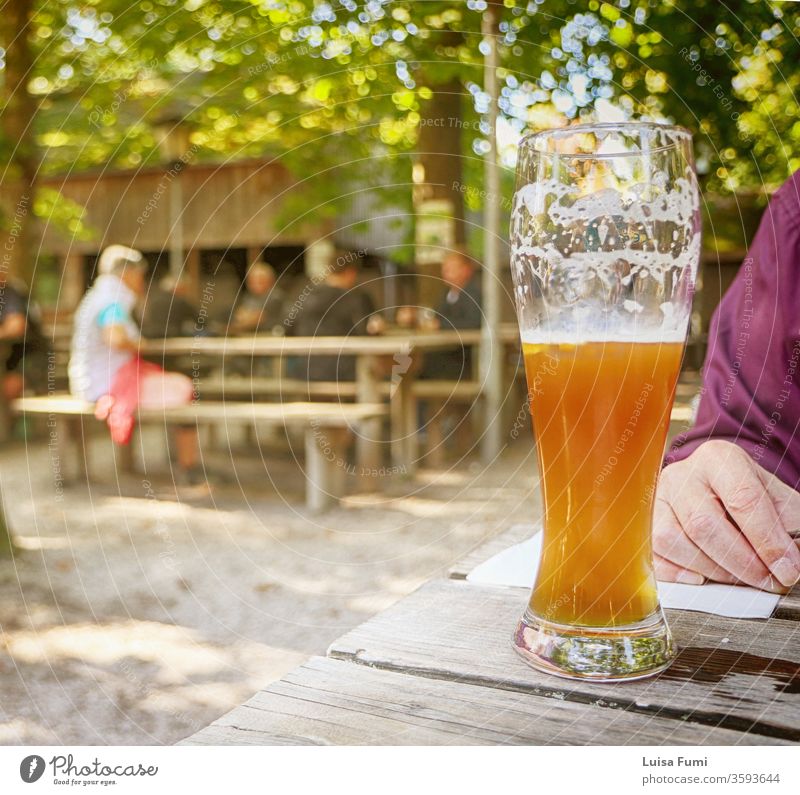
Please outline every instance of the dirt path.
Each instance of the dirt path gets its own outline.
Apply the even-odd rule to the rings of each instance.
[[[302,504],[302,473],[287,454],[267,453],[262,460],[236,458],[241,484],[218,488],[212,498],[177,496],[168,475],[129,478],[117,483],[110,460],[97,486],[61,489],[45,444],[9,450],[0,459],[0,477],[9,520],[23,553],[0,567],[0,744],[113,744],[172,743],[197,730],[313,654],[323,654],[330,641],[437,575],[478,543],[515,522],[529,520],[535,511],[534,464],[530,446],[521,442],[490,468],[464,461],[445,471],[425,471],[412,481],[393,479],[376,492],[354,494],[340,507],[321,516],[306,516]]]

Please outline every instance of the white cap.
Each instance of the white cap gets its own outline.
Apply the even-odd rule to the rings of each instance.
[[[146,263],[143,255],[140,251],[121,245],[114,245],[106,247],[100,255],[98,266],[98,272],[101,274],[118,274],[122,272],[126,266],[140,267],[144,267]]]

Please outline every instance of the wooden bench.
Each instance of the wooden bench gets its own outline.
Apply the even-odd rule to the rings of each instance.
[[[305,446],[306,506],[313,511],[323,510],[336,502],[341,495],[346,463],[340,452],[350,429],[364,422],[385,416],[387,408],[378,404],[351,404],[312,402],[269,403],[217,402],[203,401],[180,407],[140,411],[137,418],[140,423],[160,423],[164,425],[197,425],[207,423],[224,423],[279,427],[298,426],[305,428]],[[71,455],[77,464],[79,477],[89,480],[88,453],[85,441],[86,432],[85,421],[100,424],[94,417],[94,404],[68,395],[53,395],[21,398],[12,402],[12,410],[24,416],[47,416],[51,435],[65,459]]]
[[[215,377],[201,380],[199,390],[205,396],[225,396],[237,398],[268,396],[293,396],[349,398],[356,398],[356,382],[307,381],[300,379],[273,377],[252,377],[231,376],[223,378]],[[447,380],[416,380],[413,385],[413,396],[419,400],[450,400],[460,403],[472,403],[481,395],[481,385],[478,381],[466,380],[457,381]],[[391,382],[381,382],[379,389],[382,396],[388,397],[393,387]]]
[[[407,404],[393,403],[394,410],[390,416],[392,440],[402,439],[408,432],[407,427],[417,427],[417,404],[421,401],[437,404],[432,417],[428,423],[428,438],[429,464],[436,466],[443,462],[445,420],[453,414],[455,406],[461,416],[473,406],[481,401],[482,384],[475,380],[426,380],[413,380],[411,388],[411,399]],[[355,382],[310,381],[283,377],[255,377],[227,376],[202,379],[198,387],[203,396],[221,397],[225,399],[243,400],[277,396],[289,399],[310,399],[329,398],[348,401],[357,399],[357,386]],[[458,417],[458,448],[466,447],[465,436],[471,436],[468,422]],[[389,381],[381,381],[378,386],[379,397],[388,399],[396,385]],[[409,411],[411,418],[403,416],[403,411]]]
[[[343,399],[356,399],[356,382],[345,382],[311,381],[293,378],[256,376],[252,377],[238,376],[215,377],[200,379],[197,389],[204,396],[221,396],[237,399],[263,397],[267,396],[320,398],[325,397]]]
[[[356,383],[349,381],[309,381],[301,379],[274,377],[257,377],[227,376],[203,379],[199,385],[199,389],[204,395],[224,395],[234,397],[304,395],[316,397],[332,397],[343,398],[356,396]],[[449,398],[457,402],[472,402],[481,395],[481,383],[471,380],[416,380],[413,386],[414,396],[418,399],[430,399],[445,400]],[[388,397],[394,385],[387,381],[380,384],[380,394]]]

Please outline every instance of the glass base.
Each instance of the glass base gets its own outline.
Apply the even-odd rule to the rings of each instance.
[[[529,665],[540,671],[565,678],[611,682],[633,680],[648,677],[666,669],[674,659],[676,651],[668,626],[660,609],[643,621],[628,625],[611,628],[562,625],[541,619],[527,609],[514,631],[513,644],[515,649]]]

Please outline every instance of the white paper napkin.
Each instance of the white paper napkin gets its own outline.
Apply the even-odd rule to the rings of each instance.
[[[779,601],[780,596],[749,587],[718,584],[692,585],[658,582],[658,589],[661,605],[666,608],[690,610],[737,618],[769,618]],[[531,588],[537,571],[542,540],[542,531],[536,531],[532,538],[504,550],[478,566],[468,574],[467,580],[473,583]]]

